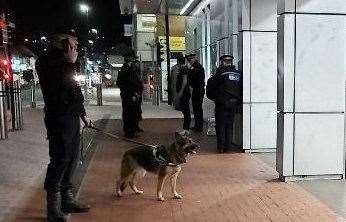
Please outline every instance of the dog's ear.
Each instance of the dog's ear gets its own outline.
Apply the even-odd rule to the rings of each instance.
[[[176,140],[181,137],[180,133],[176,131],[175,134],[175,138]]]
[[[175,141],[179,143],[183,142],[183,135],[179,132],[175,132]]]

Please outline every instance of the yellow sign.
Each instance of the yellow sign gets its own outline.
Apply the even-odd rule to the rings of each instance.
[[[185,41],[185,37],[169,37],[170,45],[170,50],[173,51],[184,51],[186,50]],[[159,40],[160,44],[164,47],[163,49],[167,48],[166,47],[166,37],[164,36],[159,36]]]

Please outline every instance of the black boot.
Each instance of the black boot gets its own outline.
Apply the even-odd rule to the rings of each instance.
[[[67,214],[70,213],[82,213],[87,212],[90,210],[90,206],[79,202],[75,199],[73,193],[71,189],[70,189],[62,192],[62,211]]]
[[[47,222],[66,222],[66,219],[64,214],[62,213],[61,208],[61,196],[59,192],[47,192]]]

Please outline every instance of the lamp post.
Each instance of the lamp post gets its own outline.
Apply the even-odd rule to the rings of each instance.
[[[84,90],[84,97],[85,101],[88,101],[88,92],[89,88],[88,79],[87,60],[88,53],[87,52],[87,47],[84,48],[85,58],[84,56],[85,62],[84,60],[85,65],[84,69],[85,75]],[[83,3],[79,5],[79,8],[81,13],[86,15],[87,31],[87,36],[86,36],[88,39],[89,25],[89,15],[90,7],[86,4]]]

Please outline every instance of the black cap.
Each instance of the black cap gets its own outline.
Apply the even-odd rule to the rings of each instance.
[[[196,53],[192,53],[188,54],[184,57],[187,59],[191,59],[195,57],[196,57]]]
[[[134,60],[138,58],[134,51],[132,50],[127,51],[129,52],[124,53],[123,57],[127,60]]]
[[[220,60],[223,61],[229,60],[233,60],[235,58],[231,55],[224,55],[220,57]]]

